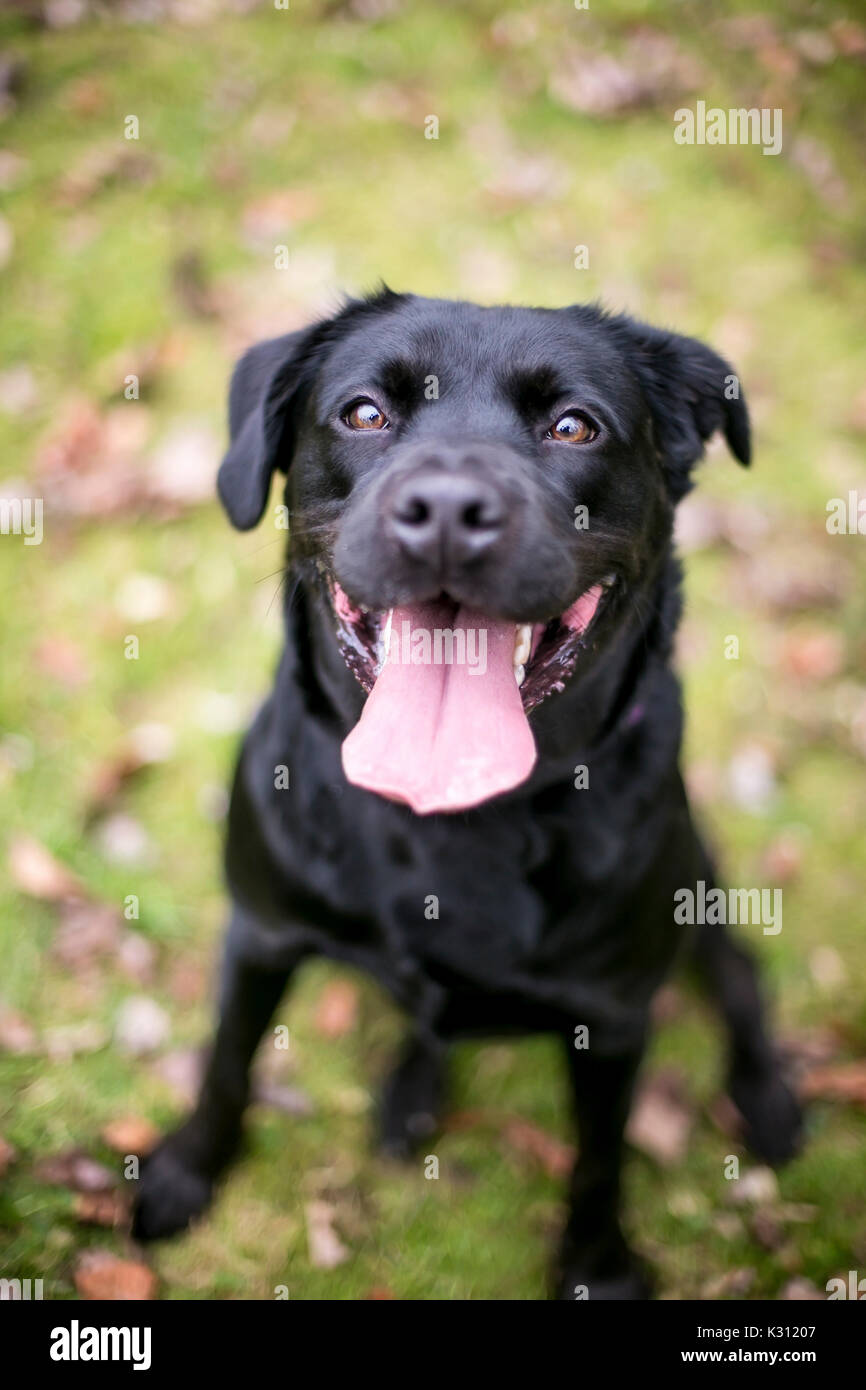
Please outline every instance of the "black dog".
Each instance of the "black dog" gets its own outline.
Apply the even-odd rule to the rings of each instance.
[[[273,691],[244,742],[229,813],[227,871],[233,905],[216,1042],[195,1112],[156,1151],[143,1171],[133,1229],[144,1239],[176,1232],[203,1210],[239,1139],[251,1058],[295,966],[311,952],[365,966],[412,1016],[409,1043],[385,1090],[382,1123],[385,1148],[404,1155],[428,1140],[442,1106],[449,1041],[472,1035],[546,1030],[562,1036],[581,1139],[555,1285],[561,1297],[639,1298],[647,1284],[621,1233],[618,1214],[623,1134],[654,993],[686,941],[674,914],[674,892],[714,875],[692,823],[678,767],[682,709],[669,655],[681,605],[671,519],[709,435],[720,428],[739,462],[749,462],[749,417],[735,377],[722,358],[698,342],[582,306],[560,309],[483,308],[385,291],[305,330],[252,348],[237,367],[230,392],[231,445],[219,474],[219,493],[235,526],[252,528],[265,512],[274,468],[286,470],[291,537],[285,647]],[[731,1034],[729,1084],[753,1152],[774,1163],[796,1151],[801,1121],[766,1034],[753,965],[722,927],[702,927],[691,944]]]

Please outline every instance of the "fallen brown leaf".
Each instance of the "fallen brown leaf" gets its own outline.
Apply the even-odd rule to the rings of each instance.
[[[590,52],[585,44],[560,51],[550,85],[551,96],[567,107],[593,116],[612,116],[622,111],[656,105],[695,89],[702,77],[701,68],[693,57],[673,39],[660,31],[643,27],[632,34],[617,54],[596,50]]]
[[[469,1108],[450,1112],[443,1118],[443,1128],[448,1132],[462,1132],[486,1124],[490,1126],[496,1126],[502,1120],[497,1118],[497,1112]]]
[[[825,1295],[808,1279],[801,1277],[795,1277],[788,1281],[779,1294],[779,1299],[789,1301],[825,1301]]]
[[[171,1025],[168,1014],[156,1000],[147,995],[135,995],[124,1000],[117,1011],[114,1034],[117,1045],[121,1052],[134,1056],[139,1056],[156,1051],[166,1043],[170,1035]]]
[[[59,922],[51,947],[52,954],[60,964],[72,971],[86,970],[97,961],[111,955],[117,948],[121,918],[119,910],[112,906],[86,899],[73,899],[62,902]]]
[[[811,610],[835,610],[844,602],[851,588],[852,578],[850,569],[841,557],[831,554],[823,544],[815,544],[808,533],[797,533],[781,545],[768,543],[765,536],[759,537],[756,547],[743,558],[740,554],[730,572],[731,585],[738,598],[752,607],[765,607],[772,617],[784,618]],[[728,539],[743,552],[734,530],[729,528]],[[804,555],[808,555],[808,563],[804,563]]]
[[[517,1153],[527,1156],[537,1163],[549,1176],[560,1178],[566,1176],[573,1166],[575,1154],[572,1146],[529,1122],[515,1117],[507,1120],[504,1125],[503,1134],[506,1141]]]
[[[390,125],[401,123],[418,127],[423,125],[424,112],[430,109],[429,98],[413,84],[400,85],[387,82],[367,82],[358,93],[358,110],[366,119],[386,122]]]
[[[246,245],[255,250],[271,249],[274,244],[284,243],[298,223],[309,220],[317,210],[317,198],[312,191],[305,189],[276,190],[257,198],[245,207],[242,217],[242,235]]]
[[[207,503],[215,496],[217,463],[220,455],[220,440],[208,421],[184,418],[178,422],[163,439],[148,461],[148,487],[153,496],[179,507]]]
[[[100,361],[95,372],[96,388],[102,396],[116,398],[125,387],[129,376],[137,376],[140,398],[146,399],[156,385],[181,365],[188,350],[184,332],[176,327],[161,337],[122,345]]]
[[[790,152],[791,161],[805,176],[814,191],[826,206],[836,211],[844,211],[849,205],[850,197],[847,183],[837,167],[834,157],[827,146],[812,135],[800,134],[793,141]]]
[[[120,1117],[106,1125],[102,1131],[102,1139],[113,1151],[123,1156],[132,1154],[142,1155],[148,1153],[155,1145],[159,1137],[159,1129],[146,1118],[130,1115]]]
[[[802,1029],[796,1033],[789,1033],[782,1036],[781,1043],[783,1052],[786,1057],[803,1069],[820,1067],[837,1059],[840,1049],[840,1035],[835,1024],[831,1023],[828,1027],[820,1029]]]
[[[651,1013],[654,1024],[661,1025],[671,1022],[680,1017],[683,1011],[684,1002],[682,994],[675,984],[668,983],[660,987],[656,992],[651,1001]]]
[[[155,1298],[157,1285],[156,1274],[142,1263],[120,1258],[107,1251],[92,1250],[84,1252],[80,1257],[74,1273],[74,1282],[80,1296],[84,1300],[133,1301],[147,1301]]]
[[[43,1158],[34,1167],[34,1176],[37,1181],[51,1185],[65,1187],[77,1192],[90,1194],[111,1192],[117,1185],[116,1175],[81,1150],[73,1149]]]
[[[358,988],[353,982],[345,980],[334,980],[325,985],[319,998],[314,1019],[314,1026],[321,1035],[330,1038],[339,1038],[356,1027],[358,1008]]]
[[[821,682],[839,674],[844,665],[844,646],[840,633],[826,629],[803,629],[788,633],[783,641],[781,655],[782,668],[801,680]]]
[[[7,1169],[14,1160],[16,1156],[16,1151],[12,1145],[0,1135],[0,1178],[4,1175]]]
[[[154,978],[157,956],[155,945],[137,932],[127,931],[122,934],[115,953],[116,962],[123,975],[138,984],[151,984]]]
[[[86,819],[90,821],[108,810],[129,781],[147,765],[137,749],[125,746],[104,762],[98,765],[92,776],[86,795]]]
[[[799,875],[804,855],[804,842],[802,834],[796,831],[787,831],[783,829],[766,847],[761,860],[763,871],[774,885],[784,885],[796,879]]]
[[[154,1062],[152,1070],[175,1092],[179,1099],[188,1104],[195,1099],[203,1069],[203,1055],[196,1049],[175,1049],[166,1053]]]
[[[344,1262],[349,1256],[349,1252],[342,1242],[334,1229],[335,1209],[331,1204],[320,1200],[308,1202],[305,1208],[305,1214],[310,1262],[316,1268],[333,1268]]]
[[[859,1059],[853,1062],[819,1066],[807,1071],[800,1083],[800,1094],[807,1099],[821,1099],[838,1101],[866,1108],[866,1059]]]
[[[12,839],[9,849],[9,870],[14,887],[27,895],[44,901],[57,902],[65,899],[85,896],[79,880],[38,841],[27,835],[17,835]]]
[[[741,745],[735,751],[728,765],[728,785],[729,795],[736,805],[754,815],[766,814],[777,795],[777,772],[775,755],[771,748],[753,741]]]
[[[199,1002],[206,992],[208,981],[201,964],[197,961],[183,959],[177,961],[172,965],[168,985],[172,998],[181,1004],[186,1005]]]
[[[116,1190],[107,1192],[81,1193],[76,1195],[73,1208],[76,1219],[83,1224],[111,1228],[122,1226],[126,1221],[128,1214],[128,1203],[124,1194]]]
[[[26,89],[28,78],[28,63],[23,57],[10,53],[5,53],[0,56],[0,114],[5,115],[14,108],[16,99],[22,95]]]
[[[847,978],[847,971],[841,955],[834,947],[823,943],[810,951],[808,959],[810,973],[816,984],[823,990],[831,992],[844,984]]]
[[[514,150],[509,158],[501,163],[483,186],[483,191],[498,210],[512,210],[520,206],[537,204],[551,186],[565,191],[568,186],[568,170],[546,155],[526,155]]]
[[[0,1050],[19,1055],[33,1053],[40,1049],[36,1031],[27,1019],[16,1011],[0,1008]]]
[[[726,1240],[740,1239],[744,1232],[743,1220],[737,1214],[730,1212],[720,1212],[714,1216],[712,1221],[713,1229]]]
[[[88,668],[81,648],[65,635],[55,633],[39,641],[34,652],[34,663],[40,671],[67,689],[74,690],[86,684],[89,678]]]
[[[114,183],[132,183],[140,185],[150,183],[156,175],[156,162],[151,155],[112,141],[105,145],[91,148],[69,169],[63,175],[57,189],[57,201],[63,208],[76,207],[90,199],[105,186]]]
[[[475,1109],[467,1109],[451,1112],[444,1121],[444,1128],[449,1132],[459,1132],[474,1128],[485,1127],[498,1131],[506,1142],[516,1153],[530,1158],[552,1176],[561,1177],[569,1173],[574,1162],[575,1150],[571,1145],[519,1116],[495,1110]]]
[[[839,54],[845,57],[866,59],[866,26],[849,19],[840,19],[834,21],[830,26],[830,31]]]
[[[99,78],[88,75],[71,82],[63,94],[64,105],[76,115],[84,117],[92,116],[103,110],[106,104],[107,96],[104,85]]]
[[[752,1213],[750,1222],[752,1233],[758,1244],[768,1251],[776,1251],[783,1245],[785,1238],[785,1233],[782,1222],[775,1213],[764,1208],[759,1208]]]
[[[196,248],[190,248],[180,253],[175,259],[171,268],[172,289],[181,308],[193,318],[204,320],[215,317],[220,313],[221,305],[219,296],[212,284],[209,271],[201,254]]]
[[[121,448],[121,439],[113,438],[110,419],[88,400],[76,397],[61,404],[55,413],[49,432],[38,448],[34,461],[34,473],[37,484],[45,489],[55,512],[89,517],[109,515],[132,506],[139,487],[134,465],[134,452],[127,439]],[[127,421],[134,420],[141,407],[126,402]]]
[[[151,428],[149,407],[140,400],[119,401],[115,390],[114,403],[102,409],[89,399],[75,395],[59,405],[46,434],[36,450],[33,466],[34,483],[43,489],[54,514],[89,518],[146,512],[170,518],[212,496],[219,441],[207,421],[188,419],[179,421],[153,452],[147,449]],[[128,375],[137,375],[134,364],[119,364],[121,386]]]
[[[4,217],[0,216],[0,270],[4,267],[11,258],[15,243],[15,236],[11,225]]]
[[[777,1202],[779,1197],[778,1183],[775,1174],[771,1168],[761,1165],[747,1170],[738,1178],[726,1184],[726,1195],[733,1204],[740,1205],[750,1204],[756,1206],[773,1204]]]
[[[707,1300],[716,1300],[728,1297],[739,1298],[746,1294],[754,1281],[755,1275],[754,1269],[746,1268],[739,1268],[730,1270],[706,1283],[701,1291],[701,1298]]]
[[[31,414],[40,404],[40,393],[35,374],[27,365],[23,363],[9,367],[0,373],[0,410],[12,416],[21,416]],[[9,161],[17,159],[7,151],[0,150],[0,192],[8,191],[10,186],[9,179],[11,172]],[[25,160],[19,163],[26,167]]]
[[[122,865],[138,865],[153,862],[154,852],[152,841],[145,827],[133,816],[118,811],[100,820],[95,827],[95,838],[101,853],[110,863]]]
[[[743,1121],[740,1113],[731,1098],[721,1091],[713,1098],[708,1107],[707,1113],[711,1121],[722,1134],[731,1139],[738,1140],[742,1137],[743,1129]]]
[[[286,1114],[304,1116],[312,1114],[315,1108],[311,1099],[304,1091],[299,1088],[273,1081],[265,1077],[261,1077],[255,1082],[253,1095],[256,1102]]]
[[[692,1108],[685,1098],[683,1079],[678,1071],[668,1068],[649,1075],[639,1085],[625,1134],[628,1142],[645,1153],[663,1166],[670,1166],[682,1160],[687,1151],[693,1116]]]

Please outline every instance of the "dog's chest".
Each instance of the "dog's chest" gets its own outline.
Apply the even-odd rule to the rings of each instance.
[[[603,838],[583,833],[578,824],[544,820],[528,807],[523,812],[485,817],[420,819],[385,813],[367,841],[370,856],[367,883],[372,914],[386,933],[403,942],[412,957],[465,979],[493,984],[518,972],[542,970],[547,941],[569,919],[574,936],[594,936],[614,902],[609,888],[624,855],[624,838],[608,831]]]

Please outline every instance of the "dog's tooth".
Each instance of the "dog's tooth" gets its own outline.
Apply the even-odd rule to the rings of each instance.
[[[529,658],[531,652],[532,638],[532,624],[524,624],[517,626],[515,634],[515,643],[513,655],[513,663],[516,669],[525,665]]]
[[[522,664],[515,664],[513,668],[517,686],[520,687],[524,681],[525,675],[525,666]]]
[[[615,582],[616,576],[612,572],[602,578],[599,582],[605,588],[610,588]]]
[[[383,666],[387,663],[390,651],[390,642],[393,614],[393,608],[387,612],[380,636],[381,665]]]

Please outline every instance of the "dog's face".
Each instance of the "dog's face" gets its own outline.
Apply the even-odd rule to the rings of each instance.
[[[579,306],[560,310],[481,307],[386,293],[350,306],[334,319],[252,350],[234,375],[231,404],[233,442],[220,473],[220,493],[236,525],[254,525],[264,508],[273,467],[286,468],[294,555],[322,581],[346,663],[369,694],[362,718],[343,746],[348,780],[408,803],[418,812],[463,810],[526,780],[536,756],[527,714],[574,679],[583,652],[599,649],[654,578],[668,545],[673,505],[689,487],[689,472],[710,433],[721,427],[738,459],[748,459],[748,419],[736,378],[723,360],[699,343]]]

